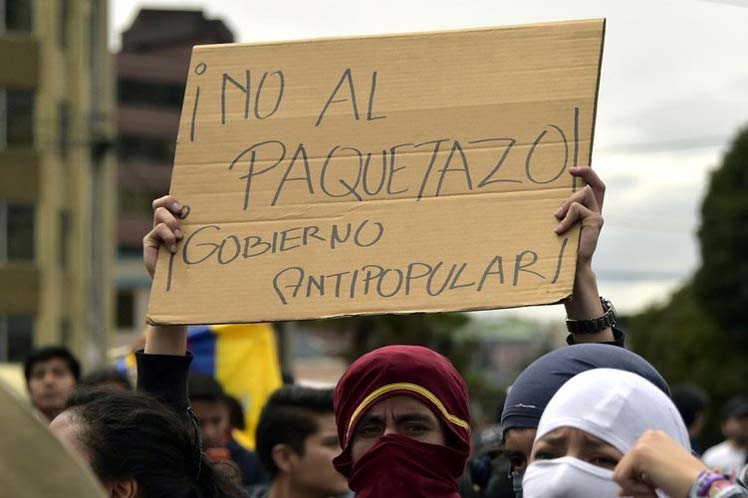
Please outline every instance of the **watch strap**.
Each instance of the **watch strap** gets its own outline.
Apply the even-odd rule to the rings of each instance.
[[[615,325],[616,323],[616,316],[615,311],[611,303],[603,297],[600,298],[605,313],[601,316],[593,319],[585,320],[574,320],[568,319],[566,320],[567,330],[573,334],[593,334],[604,330]]]

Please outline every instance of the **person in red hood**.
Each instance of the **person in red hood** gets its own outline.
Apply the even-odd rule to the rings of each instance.
[[[459,498],[458,482],[470,452],[469,400],[465,382],[447,358],[427,348],[416,346],[387,346],[373,351],[361,357],[348,368],[335,389],[334,405],[339,438],[343,452],[333,461],[336,469],[348,478],[349,485],[358,498]]]

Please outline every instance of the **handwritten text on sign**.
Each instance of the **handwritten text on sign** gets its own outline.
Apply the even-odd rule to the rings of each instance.
[[[566,172],[571,165],[589,164],[604,22],[598,20],[485,30],[257,45],[204,46],[194,48],[182,115],[171,191],[190,210],[183,222],[184,238],[176,255],[161,251],[148,317],[156,323],[219,323],[314,318],[352,314],[497,308],[555,302],[571,293],[577,240],[576,233],[557,238],[553,213],[576,186]]]

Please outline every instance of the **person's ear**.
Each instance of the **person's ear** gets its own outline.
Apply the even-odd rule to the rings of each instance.
[[[288,445],[282,444],[277,444],[272,449],[271,456],[277,468],[283,472],[288,473],[292,471],[298,459],[298,455]]]
[[[126,479],[125,480],[109,481],[104,484],[110,498],[136,498],[138,495],[138,485],[134,478]]]

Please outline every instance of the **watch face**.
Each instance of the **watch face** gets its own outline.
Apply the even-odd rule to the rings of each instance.
[[[602,297],[601,298],[601,302],[603,306],[604,311],[608,312],[609,310],[613,316],[614,321],[617,315],[616,310],[612,302]]]

